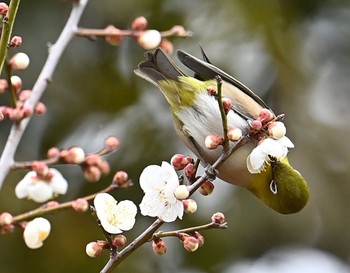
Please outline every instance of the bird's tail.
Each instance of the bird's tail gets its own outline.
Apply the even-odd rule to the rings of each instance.
[[[161,49],[157,49],[156,51],[147,53],[147,60],[142,62],[138,65],[138,69],[134,70],[135,74],[157,86],[159,81],[171,79],[171,80],[178,81],[178,76],[186,76],[168,57]]]

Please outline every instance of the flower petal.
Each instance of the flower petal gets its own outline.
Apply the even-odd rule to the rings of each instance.
[[[53,191],[49,184],[45,182],[41,181],[38,181],[34,184],[29,186],[28,189],[28,197],[34,201],[40,203],[46,202],[47,201],[53,197]]]
[[[66,180],[58,170],[51,168],[49,170],[53,175],[53,176],[50,182],[50,185],[53,190],[54,193],[61,194],[65,194],[67,191],[68,186],[68,182]]]

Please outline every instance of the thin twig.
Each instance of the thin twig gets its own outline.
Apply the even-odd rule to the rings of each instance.
[[[20,0],[12,0],[10,2],[8,14],[5,21],[4,19],[3,22],[3,26],[1,35],[0,46],[0,75],[1,75],[6,58],[7,57],[8,47],[11,37],[13,27],[16,16],[20,2]]]
[[[48,57],[44,66],[32,90],[32,96],[25,102],[25,107],[33,110],[46,89],[51,79],[64,50],[70,41],[75,35],[78,23],[85,7],[89,0],[82,0],[78,2],[73,2],[73,7],[68,20],[64,28],[57,41],[50,49]],[[24,119],[18,124],[13,124],[0,160],[0,189],[6,177],[14,163],[14,156],[20,141],[31,118],[29,117]]]

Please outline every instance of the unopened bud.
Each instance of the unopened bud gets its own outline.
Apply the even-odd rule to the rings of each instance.
[[[224,110],[226,114],[232,109],[233,102],[230,99],[226,98],[222,98],[222,105]]]
[[[242,133],[241,129],[237,128],[230,128],[227,133],[227,136],[230,141],[234,141],[233,142],[238,140],[242,137]]]
[[[197,231],[195,231],[192,235],[198,240],[199,246],[199,247],[203,246],[205,241],[203,236]]]
[[[13,87],[16,91],[17,92],[21,89],[22,85],[22,81],[20,77],[15,75],[13,76],[11,76],[11,83]]]
[[[105,149],[107,149],[109,151],[113,151],[119,148],[120,144],[120,142],[118,138],[114,136],[109,136],[111,137],[107,137],[104,142]]]
[[[146,50],[150,50],[154,49],[159,46],[160,43],[162,38],[160,32],[156,30],[145,30],[137,39],[137,41],[140,46]]]
[[[217,135],[210,135],[205,138],[205,146],[209,149],[215,149],[220,145],[223,143],[223,138]]]
[[[187,32],[183,26],[179,25],[176,25],[171,28],[171,32],[175,33],[173,34],[179,36],[187,37],[189,33]]]
[[[273,113],[268,109],[264,108],[263,108],[259,114],[258,117],[259,121],[260,120],[264,123],[266,123],[272,120],[274,117]]]
[[[30,60],[27,54],[26,54],[22,52],[18,52],[20,53],[16,53],[10,60],[9,63],[12,69],[17,70],[23,70],[27,68],[30,62]]]
[[[8,5],[6,3],[2,2],[0,2],[0,15],[5,16],[6,16],[9,9]]]
[[[208,94],[212,96],[217,96],[218,94],[217,95],[217,90],[212,86],[208,86],[207,89]]]
[[[64,159],[68,164],[80,164],[84,161],[85,157],[85,153],[83,149],[80,147],[75,146],[67,150],[67,153]]]
[[[276,121],[269,124],[268,125],[268,131],[270,136],[275,139],[279,139],[285,136],[286,132],[286,128],[283,122],[277,121]]]
[[[105,28],[105,30],[106,32],[110,34],[111,35],[106,35],[105,38],[106,42],[113,46],[116,46],[120,44],[123,39],[123,37],[124,36],[120,35],[120,30],[114,26],[112,25],[110,25]]]
[[[184,170],[185,172],[186,177],[191,181],[194,178],[197,171],[197,170],[194,164],[192,163],[188,163],[190,164],[187,164]]]
[[[119,187],[127,187],[129,179],[128,178],[128,174],[124,171],[117,171],[113,178],[113,183],[117,185]]]
[[[32,170],[34,171],[39,175],[45,177],[48,175],[49,171],[48,165],[46,163],[38,161],[33,161],[31,165]]]
[[[85,179],[91,182],[95,182],[99,180],[100,179],[102,174],[99,168],[95,166],[88,166],[84,171],[84,175]]]
[[[19,94],[19,100],[23,102],[30,98],[32,94],[32,90],[22,90]]]
[[[38,102],[37,105],[36,105],[34,110],[35,114],[40,116],[45,114],[47,112],[47,108],[46,108],[45,104],[41,103],[43,102]]]
[[[136,17],[133,21],[131,25],[131,29],[137,31],[141,31],[146,29],[148,24],[148,22],[146,18],[142,16],[138,16],[140,17]]]
[[[13,36],[10,41],[9,43],[9,47],[20,47],[18,46],[22,45],[22,37],[20,36]]]
[[[177,171],[182,170],[190,163],[194,161],[193,160],[191,157],[180,154],[176,154],[171,158],[170,162],[171,164]]]
[[[254,120],[250,122],[250,125],[251,129],[255,130],[256,131],[260,131],[262,128],[262,124],[261,120],[257,120],[259,119],[255,120]]]
[[[160,256],[165,254],[167,251],[167,246],[163,240],[161,239],[157,239],[152,241],[152,248],[154,253]]]
[[[197,239],[193,236],[184,236],[183,239],[183,244],[185,249],[190,252],[193,252],[197,250],[199,246],[199,243]]]
[[[59,157],[60,155],[60,150],[58,148],[54,147],[53,147],[49,149],[47,153],[47,157],[50,159]]]
[[[126,245],[127,242],[127,238],[123,235],[121,234],[117,234],[119,235],[114,236],[112,240],[112,245],[116,247],[117,249],[121,249],[122,248]]]
[[[187,186],[185,185],[180,185],[176,187],[174,191],[174,195],[178,200],[182,200],[186,199],[189,195],[189,191]]]
[[[210,195],[213,191],[215,186],[214,185],[211,181],[207,180],[199,187],[198,191],[201,193],[201,194],[205,196]]]
[[[71,205],[74,210],[78,212],[84,212],[88,210],[89,208],[89,204],[87,200],[83,198],[79,198],[75,200],[74,200]]]
[[[159,46],[159,47],[163,49],[163,51],[167,53],[168,54],[172,54],[174,52],[174,48],[173,43],[168,40],[169,39],[162,38],[161,42]]]
[[[8,212],[4,212],[0,214],[0,226],[7,225],[11,224],[13,220],[13,216],[9,213]]]
[[[3,79],[0,79],[0,93],[4,93],[8,86],[8,84],[7,80]]]
[[[213,215],[211,218],[212,222],[219,224],[224,224],[225,222],[225,217],[223,213],[219,212],[218,212],[214,214]]]
[[[184,207],[184,211],[187,213],[195,213],[197,210],[197,204],[195,200],[191,199],[187,199],[182,201]]]
[[[99,241],[95,242],[91,242],[86,245],[86,252],[88,256],[94,258],[100,256],[102,252],[105,248],[107,244],[107,242],[103,241]]]

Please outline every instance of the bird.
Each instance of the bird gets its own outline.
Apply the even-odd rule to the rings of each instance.
[[[230,100],[232,104],[227,114],[227,122],[228,128],[239,128],[245,136],[249,135],[247,144],[239,148],[226,159],[217,169],[216,175],[222,180],[231,184],[245,188],[253,194],[267,206],[282,214],[289,214],[299,212],[308,202],[310,193],[306,182],[303,176],[291,166],[286,156],[279,158],[265,151],[271,149],[259,144],[259,134],[252,134],[252,122],[259,119],[259,115],[266,110],[272,114],[271,121],[277,120],[282,116],[276,116],[268,105],[257,95],[243,84],[227,73],[213,65],[201,47],[203,61],[181,50],[177,50],[177,56],[181,63],[194,72],[193,76],[188,75],[179,68],[175,63],[160,47],[152,52],[147,52],[147,59],[141,62],[134,72],[138,76],[158,87],[168,103],[172,114],[174,129],[179,138],[200,160],[202,165],[207,167],[212,165],[223,153],[222,149],[209,149],[205,144],[206,137],[210,135],[217,135],[223,137],[223,123],[217,96],[213,95],[218,93],[218,80],[220,80],[222,97]],[[244,164],[253,153],[255,147],[262,147],[256,150],[255,154],[267,153],[263,165],[259,170],[251,171],[248,164]],[[265,123],[265,128],[271,123]]]

